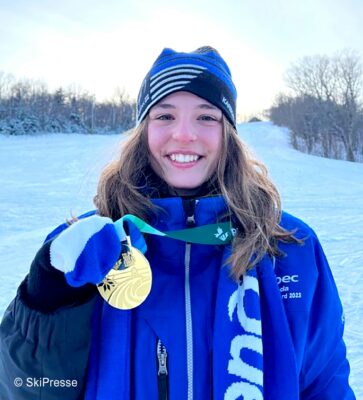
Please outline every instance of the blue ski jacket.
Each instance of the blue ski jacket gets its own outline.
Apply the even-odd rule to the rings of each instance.
[[[51,378],[77,379],[77,388],[58,388],[46,389],[26,388],[29,397],[13,396],[17,389],[7,384],[0,384],[0,399],[56,399],[60,392],[68,399],[159,399],[161,389],[170,400],[240,399],[291,400],[348,400],[356,399],[348,383],[349,369],[343,337],[344,321],[343,310],[332,274],[316,234],[306,224],[284,212],[280,225],[289,230],[296,230],[295,236],[304,240],[304,245],[280,243],[279,248],[285,255],[272,260],[268,255],[257,265],[252,275],[243,284],[231,280],[228,262],[230,246],[214,246],[188,243],[158,236],[147,236],[147,256],[154,276],[151,293],[141,305],[130,312],[113,309],[98,296],[81,305],[59,309],[50,315],[43,314],[29,308],[17,297],[10,306],[2,323],[0,349],[0,375],[10,380],[17,376],[33,376],[35,371]],[[162,210],[151,224],[161,231],[186,229],[188,217],[180,197],[152,200]],[[192,217],[196,226],[214,223],[228,212],[223,197],[204,197],[195,202]],[[247,328],[260,320],[261,331]],[[61,225],[47,239],[51,239],[66,227]],[[40,369],[29,362],[33,356],[41,365]],[[1,397],[2,392],[9,397]]]

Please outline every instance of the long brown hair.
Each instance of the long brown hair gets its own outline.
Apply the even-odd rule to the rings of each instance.
[[[234,127],[223,116],[223,136],[221,156],[217,168],[214,179],[219,191],[225,199],[231,214],[237,222],[238,228],[237,233],[232,242],[232,254],[230,260],[232,267],[232,275],[237,281],[246,270],[253,267],[267,253],[273,256],[281,255],[277,246],[279,240],[290,242],[300,242],[294,238],[293,233],[285,230],[279,225],[281,214],[281,203],[279,194],[274,184],[269,179],[266,167],[260,162],[252,158],[247,147],[238,136]],[[150,211],[156,211],[148,196],[144,194],[145,175],[150,169],[150,154],[147,141],[147,131],[148,117],[139,126],[135,128],[123,145],[119,159],[110,163],[104,170],[101,176],[94,202],[101,215],[108,216],[115,220],[127,213],[133,214],[147,220],[150,216]]]

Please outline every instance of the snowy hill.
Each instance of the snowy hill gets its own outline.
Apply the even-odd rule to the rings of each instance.
[[[114,156],[118,149],[121,136],[93,136],[70,134],[62,134],[30,137],[0,137],[0,265],[1,279],[0,317],[15,293],[18,285],[28,271],[32,258],[48,232],[72,214],[76,215],[92,208],[92,200],[100,171],[110,157]],[[266,122],[247,123],[238,126],[240,137],[250,145],[257,157],[267,165],[273,180],[281,191],[284,209],[304,220],[314,228],[322,243],[332,268],[346,313],[346,339],[352,370],[351,382],[358,398],[363,398],[363,379],[360,375],[363,365],[363,333],[360,327],[363,313],[363,165],[326,159],[300,153],[290,148],[287,131]]]

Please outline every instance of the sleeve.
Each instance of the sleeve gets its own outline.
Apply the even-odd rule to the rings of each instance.
[[[64,306],[80,304],[86,301],[97,293],[97,289],[94,285],[88,284],[75,288],[70,286],[66,281],[64,273],[54,268],[50,262],[50,247],[53,240],[47,240],[37,253],[31,265],[29,273],[19,291],[22,301],[32,309],[44,312],[52,312]]]
[[[45,313],[30,308],[18,294],[6,311],[0,326],[0,400],[38,400],[43,399],[52,400],[61,399],[74,400],[83,399],[83,394],[91,337],[91,322],[94,303],[96,298],[91,298],[85,303],[74,306],[62,307],[51,313]],[[21,291],[23,283],[18,290]]]
[[[301,390],[300,395],[300,400],[354,400],[355,396],[348,382],[350,369],[346,354],[346,347],[343,339],[344,323],[344,317],[343,310],[334,279],[320,243],[314,234],[312,238],[318,275],[317,282],[310,312],[306,346],[300,379]]]

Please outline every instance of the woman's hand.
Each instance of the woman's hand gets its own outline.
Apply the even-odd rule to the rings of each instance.
[[[64,272],[67,283],[74,287],[78,287],[88,283],[99,284],[112,268],[119,258],[121,253],[121,242],[122,238],[115,228],[113,222],[110,218],[94,215],[77,221],[68,228],[59,234],[53,241],[50,247],[50,257],[51,265],[58,270]]]

